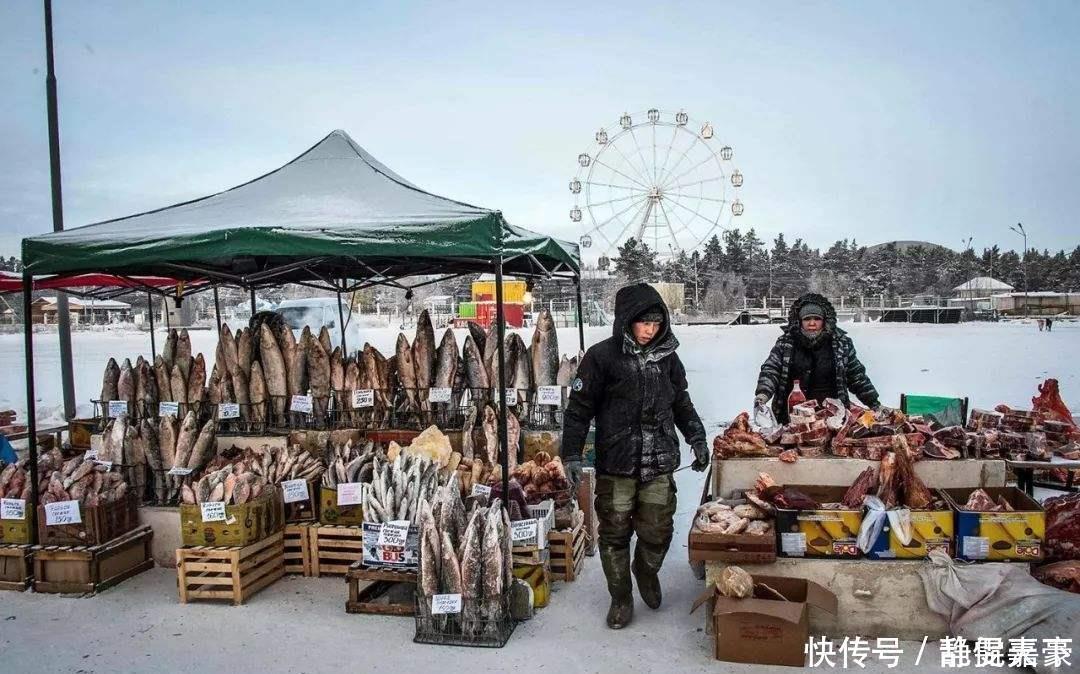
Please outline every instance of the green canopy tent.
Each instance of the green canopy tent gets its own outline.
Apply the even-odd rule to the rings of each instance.
[[[355,143],[344,131],[334,131],[286,165],[231,189],[213,195],[130,216],[24,239],[22,245],[24,304],[28,304],[34,276],[53,275],[60,277],[102,272],[124,278],[161,274],[188,283],[175,286],[177,299],[219,284],[243,287],[254,295],[256,289],[291,282],[340,293],[377,285],[410,289],[467,274],[494,273],[496,277],[496,313],[500,360],[505,333],[502,291],[503,273],[526,278],[565,277],[577,286],[579,339],[584,349],[581,315],[580,266],[578,246],[510,225],[500,212],[433,195],[399,176]],[[31,439],[35,430],[32,335],[30,321],[25,322],[28,422]],[[504,489],[507,494],[505,403],[500,418]],[[36,485],[36,445],[31,441],[31,467]],[[146,291],[171,296],[174,291],[147,287]],[[504,402],[505,381],[500,369],[500,402]],[[406,278],[436,276],[410,285]]]

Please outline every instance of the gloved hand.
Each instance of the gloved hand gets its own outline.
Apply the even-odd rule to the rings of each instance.
[[[569,460],[564,463],[564,469],[568,479],[571,483],[572,489],[576,493],[578,487],[581,483],[583,476],[582,468],[583,468],[581,460]]]
[[[691,466],[692,470],[699,472],[703,472],[709,465],[711,456],[708,447],[704,441],[693,444],[692,450],[694,455],[694,460]]]
[[[755,407],[763,407],[767,404],[770,399],[769,395],[762,393],[756,395],[754,399]]]

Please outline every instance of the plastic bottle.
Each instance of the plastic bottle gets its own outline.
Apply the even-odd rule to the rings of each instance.
[[[806,396],[802,391],[799,380],[795,380],[792,390],[788,397],[787,402],[788,410],[790,411],[797,405],[807,400]]]

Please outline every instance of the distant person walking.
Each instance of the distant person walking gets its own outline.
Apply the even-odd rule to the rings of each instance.
[[[1039,331],[1041,332],[1043,331],[1045,326],[1046,326],[1046,320],[1044,319],[1037,319],[1037,323]]]
[[[1048,332],[1053,330],[1052,329],[1053,319],[1051,318],[1047,318],[1046,321],[1046,328]]]

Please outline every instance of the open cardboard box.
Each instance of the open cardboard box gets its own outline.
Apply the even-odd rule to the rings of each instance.
[[[708,598],[710,604],[716,659],[730,662],[795,666],[805,666],[805,648],[809,635],[809,610],[812,605],[835,615],[837,611],[837,598],[833,593],[814,582],[798,578],[752,575],[756,591],[752,598],[736,599],[725,597],[715,591],[695,604],[695,608]],[[788,601],[783,601],[760,585],[766,585],[783,595]]]

